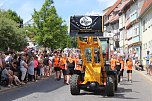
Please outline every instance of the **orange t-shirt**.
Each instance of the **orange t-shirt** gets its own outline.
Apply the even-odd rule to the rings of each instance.
[[[60,68],[65,69],[66,59],[67,58],[61,58],[60,61]]]
[[[127,70],[132,70],[133,62],[127,61]]]
[[[54,58],[54,67],[58,67],[59,65],[59,58]]]
[[[115,70],[116,62],[116,60],[115,59],[111,59],[111,69],[114,70]]]

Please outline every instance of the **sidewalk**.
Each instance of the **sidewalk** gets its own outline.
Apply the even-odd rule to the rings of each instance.
[[[134,70],[136,72],[142,75],[143,76],[152,83],[152,76],[151,76],[148,74],[147,74],[146,70],[142,71]]]
[[[9,91],[17,88],[21,88],[29,85],[35,83],[39,82],[43,80],[49,79],[51,76],[47,77],[46,77],[36,81],[37,82],[28,82],[24,85],[18,86],[9,87],[5,87],[0,85],[0,93],[7,91]]]

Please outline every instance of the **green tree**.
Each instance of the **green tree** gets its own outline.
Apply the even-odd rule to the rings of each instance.
[[[54,3],[53,0],[45,0],[45,2],[40,10],[41,11],[38,11],[34,10],[34,13],[32,17],[33,17],[34,23],[34,27],[35,39],[39,45],[46,47],[50,47],[54,49],[58,48],[62,48],[66,47],[67,41],[65,41],[69,38],[67,34],[67,25],[64,24],[64,22],[61,17],[58,16],[55,6],[52,4]]]
[[[4,14],[2,15],[14,21],[18,24],[17,26],[21,28],[22,26],[23,28],[23,20],[16,12],[9,9],[10,10],[4,11],[6,10],[1,10],[1,14]]]
[[[19,50],[26,46],[27,45],[27,41],[25,39],[25,31],[23,29],[19,28],[18,29],[18,25],[14,20],[10,19],[7,15],[7,12],[5,11],[0,11],[0,41],[1,39],[0,44],[1,47],[0,48],[2,50],[7,50],[9,46],[10,50],[11,49]]]

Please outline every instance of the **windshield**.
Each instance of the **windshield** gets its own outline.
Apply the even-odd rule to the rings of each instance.
[[[87,62],[91,62],[92,60],[91,56],[92,58],[91,52],[91,48],[86,48],[84,52],[85,57]]]
[[[94,51],[94,59],[95,63],[99,63],[100,61],[100,53],[98,48],[95,48]]]

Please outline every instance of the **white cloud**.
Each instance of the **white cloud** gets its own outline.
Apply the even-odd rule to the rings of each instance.
[[[21,18],[25,19],[24,20],[24,22],[25,22],[31,19],[32,17],[31,16],[34,10],[33,6],[30,2],[26,2],[22,5],[21,6],[18,10],[17,12],[18,12],[20,16],[21,14]]]
[[[94,15],[95,16],[102,15],[102,12],[94,11],[90,11],[92,12],[88,12],[84,15]]]
[[[7,1],[8,0],[0,0],[0,7],[2,7]]]

